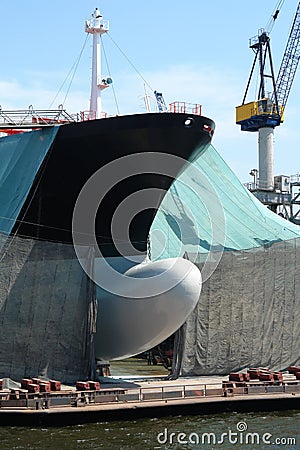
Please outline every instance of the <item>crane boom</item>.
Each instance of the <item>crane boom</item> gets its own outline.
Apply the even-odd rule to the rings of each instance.
[[[275,98],[275,92],[277,96],[277,100],[278,104],[284,108],[287,102],[291,88],[295,75],[299,61],[300,55],[300,2],[299,2],[290,33],[287,43],[285,51],[278,74],[276,81],[276,86],[272,98],[274,102]]]
[[[255,51],[255,57],[248,82],[242,105],[236,107],[236,123],[241,125],[242,131],[258,131],[260,128],[270,126],[274,128],[284,121],[284,111],[296,73],[300,57],[300,2],[299,2],[291,28],[290,33],[277,77],[275,82],[274,73],[268,34],[264,31],[258,36],[250,40],[250,47]],[[254,67],[257,61],[259,61],[260,71],[260,86],[257,100],[249,103],[245,103],[247,93],[253,73]],[[271,78],[273,85],[273,91],[269,98],[265,95],[264,83],[267,78]],[[268,55],[271,74],[265,73],[265,66]]]

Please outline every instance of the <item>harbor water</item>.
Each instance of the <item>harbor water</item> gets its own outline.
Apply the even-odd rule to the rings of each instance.
[[[228,450],[241,449],[279,449],[300,450],[300,411],[291,411],[264,413],[228,413],[206,416],[184,416],[144,419],[134,421],[114,422],[103,422],[55,428],[39,428],[5,427],[0,428],[0,450],[25,449],[35,450],[54,449],[103,449],[107,450],[130,449],[144,450],[159,449],[224,449]]]

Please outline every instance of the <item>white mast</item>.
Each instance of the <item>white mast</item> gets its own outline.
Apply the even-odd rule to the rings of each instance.
[[[87,20],[85,24],[85,32],[93,34],[93,42],[92,65],[92,83],[91,87],[90,110],[90,118],[101,118],[102,108],[101,95],[101,91],[107,87],[112,81],[110,78],[102,79],[101,70],[101,55],[100,36],[105,33],[109,30],[109,22],[102,20],[102,15],[97,7],[94,12],[90,21]]]

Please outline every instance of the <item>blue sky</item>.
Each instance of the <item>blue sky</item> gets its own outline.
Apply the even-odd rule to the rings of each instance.
[[[257,34],[259,28],[265,27],[279,2],[275,0],[249,2],[214,0],[207,2],[196,0],[185,2],[166,0],[153,0],[149,2],[134,0],[126,2],[119,0],[52,0],[48,2],[33,0],[16,0],[12,2],[2,2],[0,21],[2,41],[1,46],[0,103],[3,109],[25,109],[31,104],[37,109],[46,109],[52,104],[53,109],[63,102],[66,109],[72,113],[88,109],[90,92],[91,40],[85,46],[69,92],[66,98],[70,78],[66,81],[60,94],[56,95],[79,56],[85,41],[84,22],[97,6],[110,24],[109,36],[104,36],[103,40],[109,66],[107,70],[103,56],[103,75],[111,75],[120,113],[144,112],[144,79],[152,88],[163,92],[166,103],[174,101],[184,101],[203,104],[203,114],[216,121],[216,131],[213,143],[222,156],[243,182],[252,181],[248,171],[257,167],[257,134],[242,132],[235,123],[235,106],[241,104],[253,59],[253,52],[249,48],[249,38]],[[299,145],[300,139],[300,128],[298,119],[300,112],[300,67],[298,69],[287,105],[284,124],[275,130],[275,174],[294,174],[300,171]],[[275,71],[279,68],[294,15],[298,4],[298,0],[285,0],[271,34],[271,42]],[[112,89],[103,92],[104,110],[111,114],[117,113]],[[256,100],[254,89],[248,100]],[[143,78],[139,76],[127,59],[132,63]],[[115,46],[114,41],[122,51]]]

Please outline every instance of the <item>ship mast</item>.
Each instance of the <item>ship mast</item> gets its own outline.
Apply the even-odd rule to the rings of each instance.
[[[85,21],[85,31],[93,35],[92,69],[92,82],[91,86],[90,109],[90,119],[97,119],[102,117],[102,108],[101,93],[103,89],[107,88],[112,81],[111,78],[103,79],[101,73],[101,51],[100,38],[102,34],[106,33],[109,29],[109,21],[103,21],[102,18],[103,17],[98,8],[96,8],[90,20]]]

